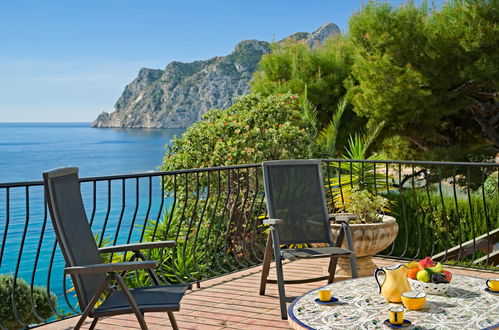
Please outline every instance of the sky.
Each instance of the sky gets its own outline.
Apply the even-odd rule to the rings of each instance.
[[[0,0],[0,122],[91,122],[103,111],[112,112],[114,104],[123,91],[124,87],[135,78],[140,68],[163,68],[171,61],[189,62],[229,54],[238,42],[246,39],[279,40],[295,32],[312,32],[327,22],[334,22],[343,31],[348,30],[348,19],[354,11],[360,8],[362,0],[246,0],[205,0],[201,1],[153,0],[142,1],[124,0],[51,0],[44,1]]]

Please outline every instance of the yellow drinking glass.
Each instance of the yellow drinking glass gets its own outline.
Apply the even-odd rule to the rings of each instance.
[[[486,281],[487,288],[488,287],[491,291],[499,291],[499,279],[490,279]]]
[[[318,290],[319,294],[319,300],[325,302],[330,301],[331,299],[331,290],[328,288],[321,288]]]
[[[404,317],[404,310],[402,307],[398,306],[397,306],[389,309],[390,315],[390,319],[389,317],[390,323],[398,325],[403,323]]]

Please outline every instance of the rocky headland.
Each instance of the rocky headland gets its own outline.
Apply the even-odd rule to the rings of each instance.
[[[202,118],[203,114],[212,109],[225,109],[231,106],[236,97],[249,93],[250,89],[249,82],[257,68],[258,63],[262,55],[270,52],[270,43],[265,41],[251,40],[246,40],[239,43],[231,54],[191,63],[171,62],[164,70],[143,68],[139,72],[137,78],[127,85],[123,93],[116,103],[112,113],[102,112],[91,125],[95,127],[146,128],[186,128]],[[290,39],[304,41],[311,47],[316,47],[322,43],[330,36],[341,31],[335,24],[327,23],[313,33],[298,32],[278,42]]]

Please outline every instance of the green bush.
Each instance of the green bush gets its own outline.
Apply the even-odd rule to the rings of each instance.
[[[162,170],[172,170],[241,164],[257,163],[266,160],[302,158],[309,158],[313,152],[315,137],[312,123],[303,118],[298,97],[292,94],[284,94],[265,96],[257,94],[251,94],[242,97],[232,106],[226,110],[212,110],[204,115],[204,121],[197,122],[186,130],[180,139],[176,137],[167,148],[166,155],[163,162]]]
[[[480,196],[485,195],[485,198],[491,199],[499,197],[499,183],[498,178],[499,172],[495,172],[487,177],[488,178],[484,181],[482,186],[477,190],[476,194]]]
[[[236,270],[257,261],[250,251],[250,238],[261,239],[261,232],[255,228],[257,211],[243,196],[262,196],[261,170],[254,168],[209,173],[189,174],[166,177],[163,183],[166,197],[175,197],[177,202],[162,221],[148,223],[145,239],[175,239],[178,243],[177,248],[152,253],[152,257],[162,262],[160,272],[171,281],[186,281]],[[241,97],[233,106],[226,110],[213,110],[204,115],[204,120],[187,129],[180,139],[176,138],[167,150],[161,170],[172,170],[241,164],[259,163],[265,160],[305,158],[313,157],[317,151],[315,121],[306,116],[306,107],[297,95],[288,93],[267,96],[252,94]]]
[[[154,249],[150,251],[150,259],[155,260],[159,262],[157,273],[172,283],[178,283],[183,281],[188,282],[194,279],[200,279],[201,277],[199,266],[206,271],[206,263],[201,259],[202,255],[202,250],[195,254],[192,237],[195,235],[196,226],[189,226],[190,220],[185,220],[182,224],[181,212],[174,212],[170,207],[162,219],[158,221],[154,220],[148,220],[146,226],[144,236],[144,241],[151,242],[157,240],[172,240],[176,241],[176,246],[172,248]],[[206,231],[203,226],[200,230],[199,240],[204,240],[206,235]],[[193,209],[192,205],[185,205],[191,215]],[[191,239],[184,239],[191,236]],[[141,278],[143,281],[148,279]]]
[[[395,202],[392,207],[399,226],[399,233],[395,241],[394,255],[399,256],[406,250],[405,257],[423,257],[432,255],[453,247],[486,233],[489,230],[493,230],[499,226],[499,206],[495,199],[485,199],[485,204],[482,197],[475,194],[470,194],[470,200],[465,196],[457,197],[457,209],[456,202],[453,196],[441,196],[437,190],[427,192],[423,189],[407,189],[402,194],[390,193],[389,198]],[[390,252],[391,247],[384,252]]]
[[[0,324],[8,329],[18,329],[22,327],[16,319],[12,307],[12,289],[14,278],[12,275],[0,274]],[[18,278],[16,288],[16,306],[18,314],[24,323],[31,324],[41,322],[35,315],[32,308],[32,303],[30,291],[30,287],[25,280]],[[37,314],[43,319],[48,319],[54,315],[48,303],[47,294],[45,287],[34,286],[33,291],[33,298],[34,308]],[[54,309],[57,307],[57,299],[55,294],[51,293],[49,298]]]
[[[355,187],[349,196],[349,200],[345,204],[345,208],[348,213],[352,213],[356,214],[359,218],[356,223],[375,223],[382,222],[383,217],[379,215],[384,213],[384,209],[388,206],[389,201],[384,197],[380,195],[376,195],[367,190],[361,190],[357,187]]]
[[[273,45],[272,52],[263,56],[259,64],[259,69],[255,73],[251,82],[252,92],[268,95],[289,92],[305,96],[317,110],[317,128],[321,129],[327,127],[332,117],[337,113],[338,106],[346,92],[345,82],[349,76],[354,60],[354,47],[347,37],[338,34],[327,39],[322,46],[312,49],[306,44],[301,41],[295,41],[291,40]],[[365,125],[365,119],[358,117],[352,109],[348,107],[342,117],[338,139],[338,150],[342,150],[347,141],[348,134],[359,129]]]

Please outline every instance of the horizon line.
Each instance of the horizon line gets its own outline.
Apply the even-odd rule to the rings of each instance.
[[[7,123],[92,123],[92,121],[0,121],[0,124]]]

